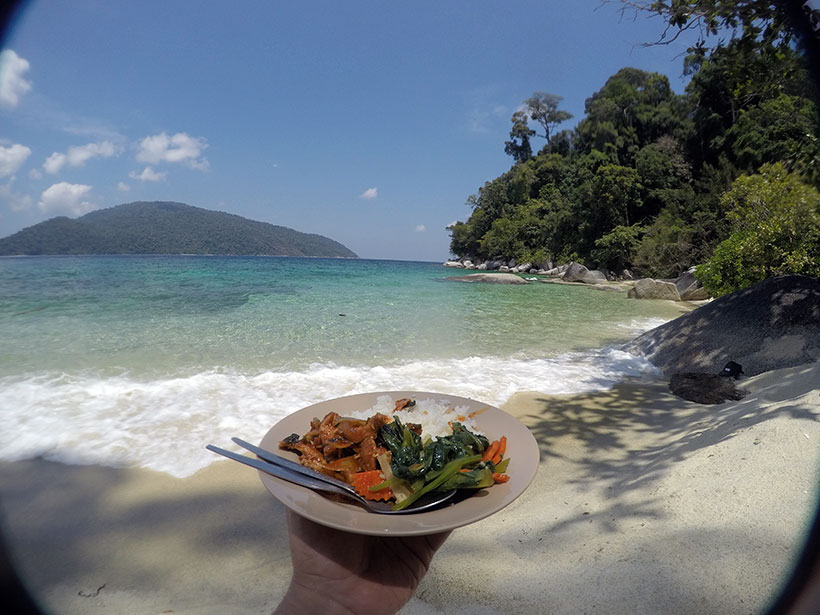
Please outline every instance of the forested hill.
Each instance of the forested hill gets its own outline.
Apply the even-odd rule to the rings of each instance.
[[[627,67],[618,71],[585,101],[585,114],[572,129],[558,130],[572,116],[560,108],[561,95],[538,91],[511,117],[510,139],[499,146],[514,159],[510,170],[487,182],[468,198],[469,218],[451,225],[451,253],[476,263],[513,259],[542,267],[573,261],[617,274],[673,278],[690,267],[714,297],[778,274],[820,275],[820,96],[804,52],[814,49],[815,33],[800,40],[785,3],[729,0],[665,2],[624,2],[625,6],[660,14],[668,23],[670,37],[678,30],[700,31],[702,38],[684,59],[684,71],[691,77],[682,95],[672,91],[667,76]]]
[[[57,217],[24,229],[0,240],[0,255],[137,254],[193,254],[260,255],[357,258],[356,254],[340,243],[321,235],[302,233],[289,228],[251,220],[232,214],[204,209],[176,202],[134,202],[92,212],[78,218]]]

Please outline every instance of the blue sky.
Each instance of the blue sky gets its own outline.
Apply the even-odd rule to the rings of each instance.
[[[365,258],[441,261],[449,255],[449,223],[469,217],[468,196],[509,168],[513,160],[503,152],[512,113],[535,90],[563,96],[562,106],[575,117],[559,128],[570,128],[584,116],[584,101],[626,65],[667,75],[675,92],[683,93],[682,55],[692,39],[646,49],[639,44],[658,40],[664,22],[644,14],[620,16],[620,3],[603,4],[598,0],[451,0],[434,2],[316,1],[179,1],[37,0],[26,3],[3,43],[0,64],[0,238],[57,215],[76,216],[91,210],[139,200],[173,200],[332,237]]]

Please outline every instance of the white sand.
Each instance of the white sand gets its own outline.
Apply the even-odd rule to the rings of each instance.
[[[751,393],[741,401],[706,407],[673,397],[663,383],[626,383],[604,393],[551,397],[534,392],[515,395],[503,408],[527,424],[541,444],[543,462],[530,489],[508,508],[476,524],[456,530],[433,561],[432,568],[403,614],[661,613],[724,614],[761,612],[787,576],[817,504],[820,455],[820,364],[812,364],[764,373],[739,383]],[[0,465],[0,493],[5,515],[5,532],[24,578],[46,607],[55,614],[172,613],[177,615],[269,613],[284,592],[290,573],[282,506],[267,493],[252,470],[224,461],[182,481],[146,471],[70,466],[32,461]]]

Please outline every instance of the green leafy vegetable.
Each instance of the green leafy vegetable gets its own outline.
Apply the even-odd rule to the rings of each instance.
[[[417,490],[410,496],[393,507],[393,510],[400,510],[407,507],[424,494],[438,489],[451,478],[464,466],[481,461],[481,454],[468,457],[460,458],[449,462],[432,481],[428,482],[421,488]]]
[[[461,470],[452,475],[449,479],[440,485],[438,491],[447,491],[453,489],[477,489],[489,487],[494,484],[494,480],[493,476],[494,470],[492,462],[481,462],[471,469],[467,470]]]

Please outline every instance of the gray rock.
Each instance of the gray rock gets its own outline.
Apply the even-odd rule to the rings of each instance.
[[[527,284],[529,282],[515,274],[499,273],[477,273],[461,276],[451,276],[444,279],[450,281],[469,282],[474,283],[478,282],[485,283],[510,284]]]
[[[774,369],[796,366],[820,360],[820,279],[807,276],[781,276],[766,280],[754,286],[716,299],[640,336],[627,345],[627,349],[645,356],[667,375],[679,372],[704,371],[716,374],[730,360],[740,363],[747,377]]]
[[[697,287],[697,288],[689,289],[680,294],[681,300],[686,301],[702,301],[707,300],[711,297],[704,287]]]
[[[656,280],[645,278],[637,281],[633,287],[628,292],[628,297],[640,299],[653,299],[679,301],[680,296],[674,283],[661,280]]]
[[[584,277],[590,272],[585,266],[577,263],[571,262],[563,273],[563,280],[569,282],[582,282]]]
[[[589,270],[586,275],[582,277],[581,281],[587,284],[604,284],[609,281],[606,275],[602,271],[596,270]]]
[[[689,401],[704,404],[717,404],[732,400],[739,400],[747,395],[748,391],[738,389],[732,380],[713,374],[694,372],[672,374],[669,385],[670,390],[677,396]]]
[[[694,268],[691,268],[680,275],[675,281],[675,285],[678,291],[681,300],[692,301],[706,300],[710,298],[709,293],[703,288],[701,284],[694,276]]]
[[[679,275],[675,281],[675,285],[680,295],[690,288],[700,286],[694,275],[692,267],[689,270]]]

